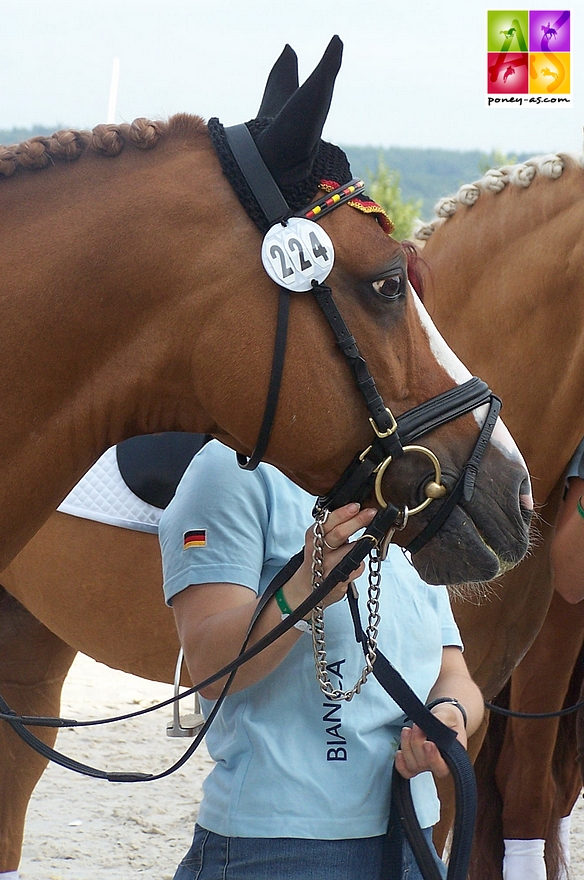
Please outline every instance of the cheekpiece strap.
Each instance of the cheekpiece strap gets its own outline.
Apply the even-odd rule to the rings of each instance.
[[[354,375],[358,387],[364,398],[370,416],[387,455],[399,457],[404,453],[396,430],[397,425],[391,413],[387,410],[365,361],[361,355],[357,345],[334,301],[331,289],[323,284],[313,284],[312,293],[333,331],[337,344],[345,356]]]

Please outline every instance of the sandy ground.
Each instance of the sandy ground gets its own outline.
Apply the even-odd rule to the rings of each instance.
[[[51,763],[38,785],[29,806],[21,870],[22,880],[93,880],[97,876],[111,880],[128,880],[134,876],[162,880],[171,880],[177,865],[189,847],[200,800],[202,783],[213,764],[203,744],[186,765],[166,779],[135,784],[112,783],[79,775]],[[172,709],[166,708],[134,720],[101,727],[60,730],[57,741],[58,750],[78,760],[109,771],[131,771],[158,773],[174,763],[191,743],[189,738],[167,738],[166,725],[171,721]],[[78,719],[90,719],[122,714],[152,705],[172,695],[172,687],[112,670],[82,655],[77,656],[64,687],[62,716]],[[186,699],[185,711],[192,712],[192,700]]]
[[[203,746],[183,768],[164,780],[134,784],[116,784],[81,776],[51,764],[38,785],[29,807],[21,872],[22,880],[92,880],[97,876],[109,880],[128,880],[138,876],[155,880],[172,880],[175,868],[189,846],[200,800],[202,782],[213,765]],[[159,772],[176,761],[190,743],[189,739],[174,739],[166,737],[166,725],[171,719],[170,708],[131,721],[103,727],[60,731],[56,747],[68,755],[103,769],[121,771]],[[119,714],[151,705],[171,695],[171,688],[109,669],[80,654],[74,664],[64,687],[62,715],[73,718],[96,718]],[[581,798],[574,811],[572,825],[572,878],[584,878],[584,802]]]

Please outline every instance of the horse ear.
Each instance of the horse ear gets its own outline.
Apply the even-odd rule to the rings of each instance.
[[[261,105],[256,117],[276,117],[284,105],[298,88],[298,61],[296,53],[287,43],[284,49],[272,69],[267,81]]]
[[[270,125],[257,138],[256,143],[264,161],[279,185],[290,185],[305,178],[310,174],[332,98],[335,80],[341,65],[343,44],[336,35],[330,42],[318,66],[300,88],[295,91]]]

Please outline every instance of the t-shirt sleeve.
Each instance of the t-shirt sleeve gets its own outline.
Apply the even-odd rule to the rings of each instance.
[[[569,463],[566,478],[567,479],[574,477],[579,477],[580,479],[584,479],[584,438],[578,446],[572,458]]]
[[[228,583],[239,584],[258,592],[264,557],[265,537],[269,519],[268,498],[260,468],[252,472],[242,470],[237,463],[235,453],[216,441],[211,441],[194,458],[182,479],[172,501],[161,517],[159,535],[162,557],[165,601],[170,605],[174,596],[191,585],[206,583]]]

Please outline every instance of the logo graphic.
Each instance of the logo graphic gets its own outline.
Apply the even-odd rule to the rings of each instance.
[[[183,550],[198,547],[206,547],[207,535],[206,529],[196,529],[194,530],[190,530],[184,533],[183,538]]]
[[[489,10],[487,14],[487,106],[506,104],[522,105],[557,104],[571,106],[570,23],[570,10]]]

